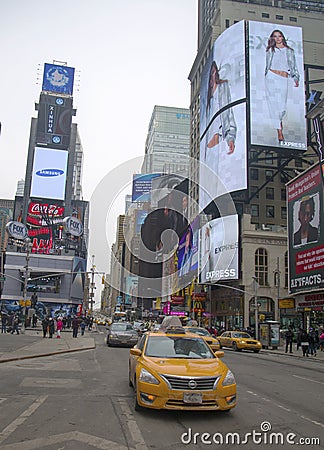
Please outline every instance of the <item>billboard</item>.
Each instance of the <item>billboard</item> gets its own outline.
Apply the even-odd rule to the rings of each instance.
[[[303,50],[302,28],[295,26],[249,21],[249,62],[250,84],[250,121],[251,133],[250,140],[252,145],[276,147],[283,149],[307,150],[306,131],[305,108],[304,77]]]
[[[42,145],[48,145],[54,148],[67,149],[69,145],[70,140],[72,117],[72,98],[41,94],[38,109],[38,114],[36,138],[36,143]]]
[[[132,202],[151,202],[152,181],[153,179],[161,176],[161,173],[152,173],[148,174],[133,174],[132,195]]]
[[[131,305],[132,308],[136,308],[137,304],[138,290],[138,276],[128,276],[126,277],[125,296],[125,305]]]
[[[183,285],[188,283],[197,276],[198,264],[198,248],[199,232],[200,218],[198,215],[191,224],[189,224],[186,230],[180,238],[177,252],[178,262],[178,270],[179,284]]]
[[[223,32],[215,41],[202,73],[200,91],[200,148],[199,205],[202,210],[212,199],[226,192],[233,192],[247,187],[246,153],[246,86],[245,25],[243,20],[235,24]],[[211,169],[215,175],[209,174]]]
[[[226,281],[239,279],[238,248],[239,250],[238,239],[238,215],[231,215],[214,219],[203,226],[200,231],[199,242],[199,282],[202,283],[212,284],[218,281]]]
[[[70,95],[72,96],[73,92],[74,76],[75,69],[64,65],[60,65],[45,63],[43,77],[42,90],[55,93]]]
[[[50,149],[38,147],[35,147],[33,166],[32,174],[31,191],[30,196],[36,198],[41,198],[63,200],[65,195],[66,175],[67,171],[68,151]]]
[[[324,228],[320,218],[323,218],[323,185],[321,177],[319,164],[316,164],[287,184],[288,218],[288,238],[289,260],[289,292],[294,293],[310,290],[319,289],[324,287]]]

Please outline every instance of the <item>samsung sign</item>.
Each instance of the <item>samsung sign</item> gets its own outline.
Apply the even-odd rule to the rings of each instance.
[[[22,240],[27,239],[28,235],[27,227],[23,224],[19,222],[15,221],[11,221],[7,223],[6,228],[7,231],[10,236],[11,237],[15,239]]]
[[[65,232],[74,236],[78,237],[82,235],[83,233],[83,226],[81,222],[78,218],[68,216],[70,217],[66,217],[63,221]]]
[[[39,147],[35,147],[32,176],[31,191],[30,196],[33,198],[39,198],[60,200],[64,200],[65,196],[67,166],[68,160],[68,152],[63,150],[59,150]]]

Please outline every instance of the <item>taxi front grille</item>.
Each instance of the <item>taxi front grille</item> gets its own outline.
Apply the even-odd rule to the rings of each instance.
[[[164,375],[160,375],[163,377],[169,386],[173,390],[193,390],[191,391],[200,390],[211,390],[215,389],[219,377],[187,377]]]
[[[246,341],[247,344],[252,345],[256,345],[257,343],[253,341]]]
[[[213,407],[218,408],[218,404],[217,404],[216,400],[203,400],[202,403],[198,404],[190,404],[186,403],[181,400],[171,399],[170,399],[166,402],[166,406],[174,407],[178,407],[180,406],[184,408],[192,409],[193,405],[196,408]]]

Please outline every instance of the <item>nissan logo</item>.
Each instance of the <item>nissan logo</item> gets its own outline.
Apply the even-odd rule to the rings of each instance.
[[[192,380],[189,380],[188,385],[190,389],[196,389],[197,387],[197,383],[194,379],[190,379]]]

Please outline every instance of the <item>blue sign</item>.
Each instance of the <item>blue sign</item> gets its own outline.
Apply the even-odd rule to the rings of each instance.
[[[64,171],[59,169],[41,169],[43,170],[36,171],[36,175],[44,177],[54,177],[59,176],[64,174]]]
[[[73,95],[74,73],[75,69],[70,67],[52,64],[44,63],[44,69],[42,90],[52,92],[70,95]]]
[[[152,181],[153,179],[161,176],[161,173],[151,173],[147,174],[139,174],[133,175],[132,202],[147,202],[151,201]]]

